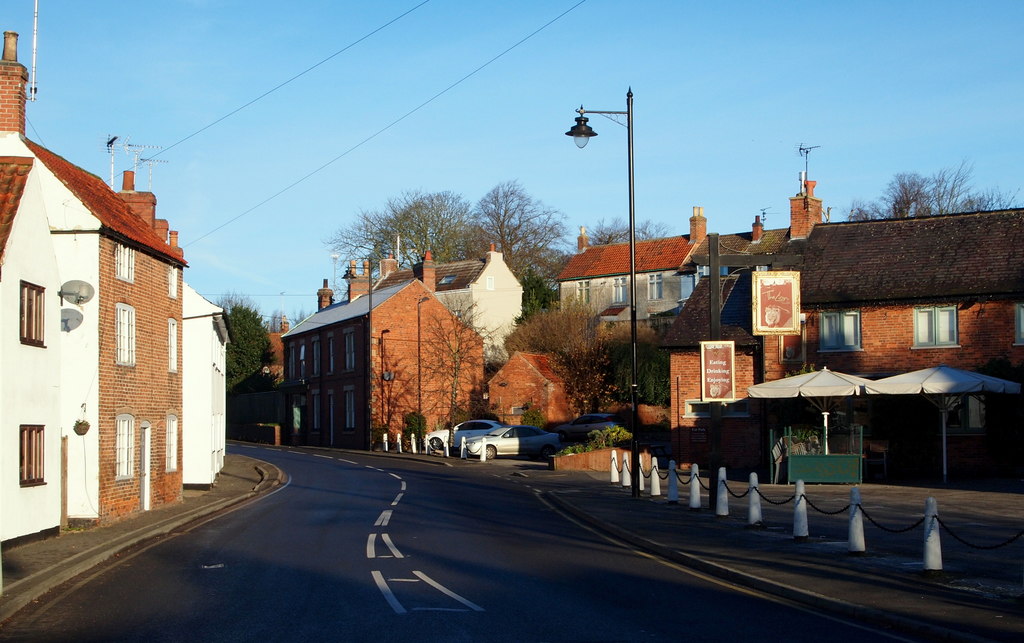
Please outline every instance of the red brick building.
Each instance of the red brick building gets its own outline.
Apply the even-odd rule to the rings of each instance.
[[[371,421],[375,434],[386,426],[392,445],[404,426],[406,413],[420,411],[426,418],[428,431],[444,426],[453,410],[467,410],[482,399],[483,369],[483,340],[440,302],[422,280],[416,279],[369,292],[369,265],[364,265],[362,273],[350,270],[348,298],[342,302],[333,304],[333,291],[325,284],[317,293],[318,311],[283,334],[285,380],[279,389],[285,394],[292,443],[359,449],[370,448],[378,437],[370,432]]]
[[[549,426],[567,422],[574,417],[568,403],[562,379],[553,371],[548,355],[517,352],[489,379],[488,388],[490,406],[502,421],[513,424],[519,423],[524,410],[532,408],[542,412]]]
[[[801,336],[753,336],[752,331],[750,269],[734,270],[722,279],[722,339],[736,341],[736,390],[740,396],[754,383],[778,379],[798,370],[823,367],[872,379],[941,364],[975,371],[996,358],[1019,364],[1024,356],[1024,209],[881,221],[821,223],[822,201],[813,195],[814,183],[809,181],[807,190],[791,199],[791,227],[779,230],[753,230],[749,234],[723,235],[719,241],[730,252],[764,256],[764,269],[781,257],[798,256],[803,324]],[[862,425],[865,436],[891,443],[889,471],[896,476],[932,475],[939,470],[938,412],[922,399],[908,396],[875,396],[850,399],[829,421],[839,426]],[[699,341],[709,339],[709,279],[702,279],[663,342],[671,354],[673,451],[681,461],[709,462],[708,407],[699,401]],[[799,400],[785,404],[742,398],[724,408],[721,433],[723,462],[732,467],[753,468],[766,465],[768,429],[778,435],[789,422],[821,422]],[[1003,465],[991,438],[1008,432],[1003,419],[986,419],[986,399],[969,398],[951,420],[949,469],[953,474],[974,475]],[[693,251],[694,269],[708,253],[705,246]]]

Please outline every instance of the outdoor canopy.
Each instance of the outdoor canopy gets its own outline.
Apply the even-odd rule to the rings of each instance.
[[[751,398],[785,398],[804,397],[821,412],[823,416],[825,453],[828,454],[828,416],[831,409],[843,398],[864,393],[866,385],[874,383],[868,379],[833,371],[824,366],[821,370],[797,375],[750,386],[747,390]]]
[[[867,394],[921,394],[939,408],[941,419],[941,434],[943,482],[947,482],[947,412],[954,409],[962,400],[964,395],[975,393],[1006,393],[1019,394],[1021,390],[1020,384],[998,378],[947,366],[942,365],[893,376],[875,381],[867,381],[864,388]]]

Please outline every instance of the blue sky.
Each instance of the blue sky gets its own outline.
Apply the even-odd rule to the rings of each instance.
[[[874,199],[897,171],[931,172],[967,161],[974,165],[975,187],[1015,192],[1024,186],[1024,128],[1021,124],[1024,6],[1020,1],[958,2],[838,2],[806,3],[585,0],[507,1],[428,0],[366,1],[156,0],[144,2],[40,0],[37,101],[28,105],[28,136],[101,177],[109,178],[108,134],[163,148],[152,173],[159,214],[178,230],[190,264],[185,280],[212,301],[229,292],[249,295],[264,311],[312,312],[317,288],[334,273],[324,240],[363,210],[376,209],[405,190],[454,191],[475,202],[497,183],[515,179],[533,196],[565,214],[573,245],[578,226],[627,216],[626,130],[596,114],[590,122],[601,135],[581,151],[563,134],[573,123],[574,109],[623,110],[627,87],[633,87],[637,218],[666,222],[676,234],[686,234],[693,205],[704,206],[710,232],[742,232],[767,207],[767,228],[788,226],[788,198],[798,190],[799,144],[820,146],[810,154],[810,175],[835,220],[843,220],[853,198]],[[31,65],[33,0],[5,0],[2,29],[20,32],[19,60]],[[347,46],[345,51],[244,109],[182,142],[196,132]],[[131,158],[121,151],[116,170],[131,169]],[[140,167],[137,185],[146,189],[149,169]],[[532,34],[529,38],[463,81],[459,81]]]

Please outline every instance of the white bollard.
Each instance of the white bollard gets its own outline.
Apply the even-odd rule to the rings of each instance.
[[[667,501],[671,504],[677,504],[679,499],[677,465],[674,459],[669,461],[668,490]]]
[[[861,499],[859,487],[851,487],[850,494],[850,507],[848,537],[848,550],[850,554],[860,554],[866,552],[863,522],[863,514],[861,508]]]
[[[937,501],[933,496],[926,499],[925,509],[924,530],[924,572],[941,571],[943,567],[938,517]]]
[[[460,459],[468,459],[468,454],[466,444],[466,440],[465,436],[462,436],[460,446]]]
[[[716,517],[724,517],[729,515],[729,510],[728,501],[729,495],[726,486],[726,467],[720,467],[718,475],[718,482],[716,499],[717,499],[716,509],[715,513]]]
[[[652,457],[651,470],[650,496],[655,497],[661,496],[661,492],[660,475],[656,459]]]
[[[701,490],[699,478],[699,466],[695,463],[691,463],[691,475],[689,485],[689,509],[692,511],[698,511],[702,509]]]
[[[621,475],[622,487],[627,488],[631,488],[632,483],[631,480],[631,472],[628,466],[628,454],[623,454],[622,459],[622,473]]]
[[[797,480],[795,484],[795,500],[793,524],[793,532],[794,540],[798,542],[807,541],[809,533],[808,529],[807,508],[805,494],[805,485],[803,480]]]
[[[413,435],[411,439],[411,450],[413,454],[417,454],[418,453],[417,436]]]
[[[480,451],[479,462],[486,462],[486,453],[487,441],[485,437],[481,439],[480,447]]]
[[[640,492],[645,491],[645,481],[647,477],[644,472],[641,460],[638,460],[638,488]]]
[[[759,488],[758,475],[753,471],[749,476],[749,481],[748,494],[749,498],[748,511],[748,527],[759,527],[763,525],[761,498],[758,492]]]
[[[618,467],[617,450],[613,449],[611,452],[610,473],[610,484],[619,484],[620,482]]]
[[[384,432],[383,435],[383,451],[385,452],[389,452],[389,447],[388,432]]]
[[[397,453],[401,454],[403,452],[402,441],[401,437],[400,436],[396,442]]]

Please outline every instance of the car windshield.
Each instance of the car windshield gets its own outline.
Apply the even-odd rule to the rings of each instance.
[[[500,436],[504,434],[508,430],[509,426],[503,426],[490,431],[486,434],[489,436]]]

